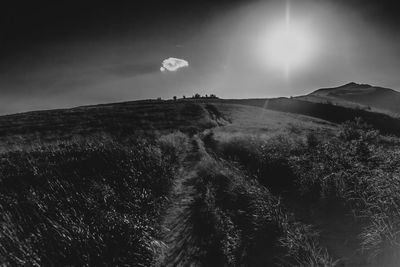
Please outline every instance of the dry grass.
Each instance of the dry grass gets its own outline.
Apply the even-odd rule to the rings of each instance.
[[[398,156],[400,152],[399,138],[383,136],[360,121],[343,124],[336,136],[325,136],[318,131],[310,131],[306,136],[288,132],[282,135],[265,138],[245,135],[225,136],[209,133],[204,138],[206,145],[217,157],[221,157],[239,166],[241,171],[248,175],[256,177],[257,181],[271,192],[282,197],[286,206],[296,204],[293,209],[298,209],[298,205],[308,206],[308,209],[330,209],[334,206],[338,222],[347,223],[351,211],[353,215],[354,224],[358,226],[359,239],[357,248],[365,255],[360,258],[354,259],[353,265],[357,261],[394,266],[399,261],[400,221],[400,194],[400,173]],[[346,238],[354,235],[354,233],[338,232],[336,236]],[[291,247],[304,243],[294,238]],[[328,224],[321,226],[324,231],[333,231]],[[330,222],[324,222],[314,216],[309,218],[319,220],[318,224]],[[309,257],[309,266],[316,266]],[[342,249],[331,248],[337,253]],[[297,236],[289,232],[288,236]],[[312,242],[308,248],[313,247]]]
[[[5,265],[14,266],[88,265],[103,266],[126,264],[148,266],[153,260],[153,254],[157,246],[157,221],[173,179],[173,155],[162,150],[156,145],[143,141],[127,144],[122,144],[109,140],[103,143],[61,143],[56,146],[39,147],[27,152],[22,151],[3,153],[0,158],[0,222],[2,229],[0,236],[0,262]]]
[[[313,228],[295,221],[290,214],[286,212],[279,198],[275,197],[267,188],[262,186],[254,179],[248,176],[234,165],[226,161],[217,161],[210,159],[200,165],[196,186],[199,194],[193,208],[195,213],[193,222],[201,241],[200,245],[203,252],[200,256],[206,266],[210,264],[236,266],[335,266],[335,263],[324,248],[318,244],[318,235]]]
[[[196,177],[195,192],[197,197],[192,209],[195,218],[191,222],[199,238],[200,253],[198,257],[205,265],[254,266],[335,266],[342,256],[326,237],[326,232],[334,230],[317,210],[333,210],[331,215],[340,225],[350,216],[359,237],[349,236],[356,241],[365,263],[394,267],[400,260],[400,139],[393,136],[385,136],[358,121],[338,126],[321,120],[219,101],[212,104],[192,101],[154,103],[148,102],[128,103],[12,116],[0,118],[0,130],[2,149],[0,156],[0,220],[2,228],[0,235],[0,263],[17,266],[62,264],[69,265],[151,265],[162,244],[157,239],[160,219],[177,168],[183,168],[184,156],[196,140],[195,151],[202,155],[190,158]],[[349,230],[334,235],[342,238]],[[199,135],[204,143],[204,148],[199,140]],[[15,120],[13,125],[6,124]]]

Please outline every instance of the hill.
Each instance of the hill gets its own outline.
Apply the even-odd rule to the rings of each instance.
[[[0,116],[0,132],[2,149],[13,146],[30,146],[38,142],[45,142],[50,143],[55,142],[93,137],[98,138],[104,135],[121,139],[137,136],[153,136],[174,131],[181,131],[185,133],[192,133],[216,126],[220,123],[224,123],[223,118],[213,115],[213,110],[209,110],[205,107],[190,101],[180,102],[145,100],[101,105],[85,106],[69,109],[64,109],[29,112],[4,116]]]
[[[395,116],[400,115],[400,93],[392,89],[369,85],[367,84],[358,84],[353,82],[337,87],[320,89],[313,92],[308,95],[299,97],[299,99],[315,102],[319,102],[321,103],[328,102],[347,107],[366,109],[373,109],[374,111],[390,113]]]
[[[358,118],[362,118],[366,122],[386,134],[400,135],[400,120],[395,117],[388,115],[389,114],[359,108],[355,108],[351,106],[335,105],[332,103],[307,101],[300,98],[283,98],[265,99],[244,99],[220,100],[221,102],[253,106],[271,110],[295,114],[304,115],[310,117],[318,118],[333,123],[341,123]]]
[[[105,134],[122,139],[134,136],[156,136],[177,131],[190,134],[194,134],[213,127],[229,124],[231,128],[240,125],[247,125],[249,129],[253,128],[256,132],[263,128],[268,129],[268,131],[285,129],[290,125],[301,126],[305,128],[311,127],[312,123],[324,125],[329,123],[309,117],[293,115],[261,109],[247,100],[240,101],[220,100],[190,100],[164,101],[146,100],[78,107],[70,109],[65,109],[38,111],[2,116],[0,116],[0,133],[2,150],[12,146],[33,145],[36,141],[50,143],[62,140],[70,141],[79,138],[98,138]],[[239,131],[247,131],[245,126]]]
[[[215,99],[190,99],[171,101],[138,101],[0,116],[0,225],[0,264],[6,266],[254,266],[397,266],[400,248],[399,224],[400,172],[398,161],[400,138],[384,134],[398,134],[399,120],[387,115],[364,110],[292,99],[280,98],[231,100]],[[364,118],[370,125],[364,123],[356,117]]]

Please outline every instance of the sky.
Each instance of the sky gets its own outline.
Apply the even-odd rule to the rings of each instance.
[[[214,94],[223,98],[257,98],[302,95],[320,88],[338,86],[350,82],[366,83],[400,90],[400,18],[397,13],[398,7],[395,1],[327,0],[269,0],[149,1],[87,2],[71,0],[63,3],[47,3],[33,0],[31,4],[17,3],[2,6],[0,21],[0,115],[35,110],[71,107],[83,105],[155,98],[161,97],[167,99],[177,96],[199,94]],[[289,22],[296,39],[287,46],[279,41]],[[298,40],[303,46],[301,51],[291,45]],[[289,65],[288,54],[292,57]]]

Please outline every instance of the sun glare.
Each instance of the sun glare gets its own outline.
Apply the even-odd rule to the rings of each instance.
[[[288,71],[292,68],[298,67],[307,61],[312,51],[312,45],[311,40],[307,33],[299,29],[291,27],[277,28],[271,35],[269,39],[266,47],[268,58],[271,62],[271,63],[283,68]]]
[[[288,3],[286,13],[286,20],[276,24],[269,28],[262,41],[260,49],[262,50],[263,57],[269,66],[283,70],[288,78],[291,71],[304,66],[309,61],[310,61],[315,51],[315,41],[309,29],[300,23],[292,21],[291,22],[289,5]]]

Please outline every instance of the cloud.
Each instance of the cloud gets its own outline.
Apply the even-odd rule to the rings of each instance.
[[[169,71],[174,72],[181,68],[188,67],[189,65],[188,61],[187,61],[183,59],[174,58],[170,57],[170,58],[163,60],[162,65],[160,69],[162,72]]]

